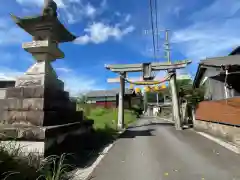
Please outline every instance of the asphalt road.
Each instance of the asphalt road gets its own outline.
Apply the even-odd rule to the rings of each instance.
[[[93,173],[91,178],[95,180],[240,180],[240,156],[208,139],[190,130],[176,131],[172,125],[168,123],[154,120],[155,119],[145,118],[138,121],[136,126],[129,128],[125,134],[115,143],[113,147],[96,168]]]

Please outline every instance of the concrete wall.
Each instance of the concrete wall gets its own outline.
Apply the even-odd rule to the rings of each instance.
[[[0,99],[4,99],[6,95],[6,88],[0,88]]]
[[[160,108],[158,107],[153,107],[153,115],[156,116],[157,116]]]
[[[205,99],[216,100],[224,99],[225,97],[225,95],[224,82],[218,81],[211,78],[212,77],[218,75],[220,72],[221,71],[220,68],[209,68],[211,67],[207,68],[200,82],[201,85],[205,84]]]
[[[222,124],[209,122],[205,121],[195,120],[194,123],[194,128],[199,131],[205,132],[212,135],[220,138],[229,142],[231,142],[235,144],[240,146],[240,128],[238,127],[231,126]]]

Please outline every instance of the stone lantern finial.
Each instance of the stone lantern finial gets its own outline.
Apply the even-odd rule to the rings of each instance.
[[[44,0],[43,15],[46,16],[52,16],[57,17],[57,4],[52,0]]]

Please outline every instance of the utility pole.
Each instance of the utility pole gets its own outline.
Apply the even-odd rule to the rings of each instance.
[[[168,74],[170,75],[170,79],[169,82],[171,90],[172,98],[172,117],[175,122],[175,127],[177,130],[181,130],[182,128],[181,118],[180,113],[180,109],[178,93],[176,81],[176,69],[168,69]],[[169,30],[166,29],[165,32],[165,47],[166,57],[169,64],[171,64],[170,49],[169,34]]]
[[[169,36],[169,31],[167,28],[165,31],[165,49],[164,47],[165,51],[168,64],[169,63],[171,63],[170,53],[170,49]]]

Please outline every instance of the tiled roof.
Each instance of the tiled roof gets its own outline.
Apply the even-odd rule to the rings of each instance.
[[[91,91],[86,94],[87,97],[97,97],[112,96],[116,96],[118,94],[119,90],[120,89],[113,89],[111,90],[99,90]],[[131,94],[133,93],[132,90],[129,89],[125,89],[125,94]]]
[[[200,63],[201,65],[212,66],[218,66],[220,67],[222,65],[240,65],[240,55],[230,55],[232,56],[218,57],[212,58],[208,58],[204,60],[201,60]]]

